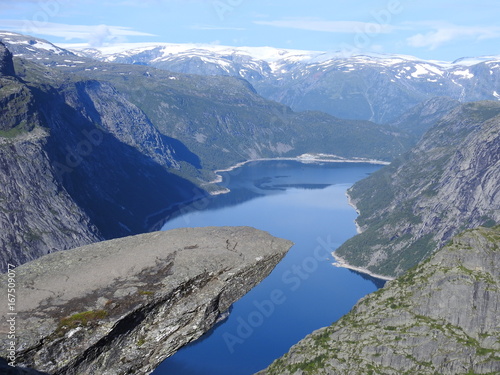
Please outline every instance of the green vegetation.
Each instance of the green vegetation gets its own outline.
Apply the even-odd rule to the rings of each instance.
[[[107,317],[108,313],[104,310],[88,311],[74,314],[68,317],[61,319],[56,332],[62,335],[72,329],[79,327],[85,327],[90,324],[94,323]]]
[[[21,125],[15,127],[8,130],[0,130],[0,137],[7,138],[14,138],[26,132],[26,128],[25,126],[21,124]]]

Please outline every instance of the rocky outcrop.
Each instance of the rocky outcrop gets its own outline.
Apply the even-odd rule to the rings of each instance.
[[[249,227],[210,227],[180,229],[164,232],[158,232],[104,242],[46,256],[15,269],[16,295],[17,362],[22,366],[30,367],[53,374],[97,374],[108,375],[132,373],[137,375],[149,373],[164,359],[186,344],[199,337],[217,322],[233,303],[269,274],[291,246],[291,242],[273,237],[266,233]],[[7,286],[7,275],[1,275],[0,282]],[[5,318],[1,329],[4,333],[7,328]],[[2,305],[2,313],[5,317],[7,304]],[[0,356],[7,357],[8,353],[2,352]]]
[[[481,225],[490,226],[500,222],[500,137],[500,102],[477,102],[463,105],[453,110],[425,134],[417,146],[408,153],[397,159],[389,166],[378,171],[366,179],[356,183],[348,192],[352,201],[361,213],[357,220],[362,232],[342,245],[335,253],[352,265],[366,268],[375,273],[390,276],[397,276],[427,257],[437,247],[444,245],[451,237],[468,228],[474,228]]]
[[[314,332],[296,345],[283,357],[275,362],[266,370],[258,373],[262,375],[313,374],[356,375],[379,374],[388,375],[417,374],[421,375],[500,374],[500,320],[498,314],[500,303],[500,225],[492,229],[482,228],[468,231],[456,237],[429,260],[359,302],[350,313],[331,326]]]
[[[5,44],[3,44],[0,40],[0,76],[14,76],[15,74],[14,66],[12,57],[12,53],[6,48]]]

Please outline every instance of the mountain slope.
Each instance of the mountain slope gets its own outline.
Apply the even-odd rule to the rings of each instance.
[[[357,222],[363,232],[344,243],[335,253],[351,264],[366,268],[376,273],[390,276],[399,275],[428,256],[435,245],[442,246],[454,235],[467,228],[472,228],[482,225],[491,225],[500,222],[500,127],[500,102],[476,102],[462,105],[445,116],[440,123],[428,131],[415,148],[386,167],[354,185],[348,193],[360,212]]]
[[[418,140],[432,127],[438,123],[447,114],[460,105],[460,101],[445,97],[434,97],[419,104],[406,112],[399,118],[395,121],[391,123],[391,126],[401,131],[403,131],[413,136]]]
[[[385,375],[418,374],[423,375],[496,374],[500,373],[500,336],[498,310],[500,299],[500,226],[490,229],[484,228],[468,231],[456,237],[430,259],[378,291],[362,299],[351,312],[329,327],[318,330],[298,343],[284,356],[259,374],[274,375],[301,374],[370,375],[381,374]]]

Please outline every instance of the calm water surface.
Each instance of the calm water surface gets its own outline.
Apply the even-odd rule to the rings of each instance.
[[[305,164],[294,161],[266,161],[249,163],[242,167],[222,174],[224,179],[222,185],[228,187],[232,192],[182,208],[177,215],[165,224],[163,230],[184,227],[219,226],[229,225],[234,226],[245,225],[268,231],[272,235],[292,240],[295,244],[286,256],[268,277],[232,306],[229,317],[197,341],[185,347],[162,363],[155,371],[154,375],[243,375],[252,374],[266,367],[275,359],[287,352],[290,347],[312,331],[330,324],[348,312],[360,298],[382,286],[384,282],[345,269],[332,266],[334,261],[330,253],[342,243],[357,233],[353,222],[357,213],[348,205],[345,192],[354,183],[380,168],[376,165],[343,163]]]

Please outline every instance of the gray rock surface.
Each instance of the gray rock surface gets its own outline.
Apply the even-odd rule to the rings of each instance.
[[[63,252],[53,253],[15,269],[16,286],[17,334],[18,361],[20,365],[34,368],[54,374],[145,374],[150,372],[164,359],[211,328],[230,306],[270,273],[292,245],[290,241],[275,238],[264,232],[248,227],[210,227],[206,228],[190,228],[146,234],[103,242]],[[7,276],[1,275],[0,284],[6,286]],[[2,288],[2,300],[6,300],[6,289]],[[2,334],[8,328],[3,318]],[[7,306],[1,305],[3,317]]]
[[[451,243],[437,252],[432,258],[359,302],[350,313],[329,327],[318,330],[301,341],[260,375],[315,374],[354,375],[381,374],[386,375],[417,374],[421,375],[500,374],[500,319],[498,315],[500,304],[500,225],[492,229],[483,228],[467,231],[453,239]]]
[[[3,358],[0,357],[0,373],[3,375],[47,375],[47,373],[43,373],[32,369],[20,367],[18,366],[10,366],[8,361]]]
[[[54,251],[66,249],[98,241],[102,238],[88,216],[74,201],[68,193],[54,177],[50,159],[45,149],[47,142],[47,132],[38,128],[32,132],[23,134],[14,140],[0,138],[0,270],[5,271],[9,262],[15,265],[22,264]]]

